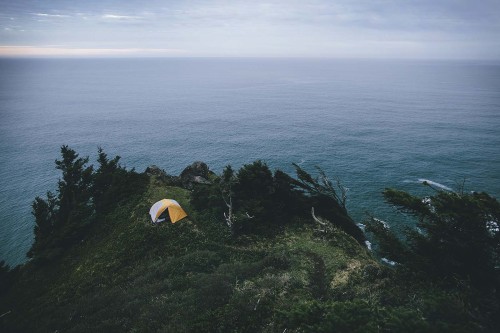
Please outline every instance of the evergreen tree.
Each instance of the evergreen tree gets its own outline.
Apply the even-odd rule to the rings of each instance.
[[[93,209],[90,191],[93,179],[93,166],[87,166],[88,157],[80,158],[78,154],[64,144],[61,148],[61,160],[55,160],[56,169],[61,170],[62,178],[58,181],[57,196],[48,191],[46,199],[36,198],[32,206],[32,213],[35,218],[35,241],[27,255],[40,259],[49,259],[57,256],[76,239],[81,236],[85,228],[93,219]]]
[[[109,212],[123,201],[138,193],[142,193],[145,189],[147,184],[148,178],[145,174],[138,174],[134,169],[128,170],[119,164],[120,156],[109,159],[107,155],[102,148],[98,148],[98,160],[99,168],[93,173],[92,194],[92,198],[96,213],[101,215]]]
[[[100,146],[98,152],[98,159],[97,159],[99,166],[94,175],[94,180],[92,188],[92,192],[95,208],[98,213],[104,212],[110,209],[114,200],[118,199],[112,195],[120,193],[110,193],[110,188],[118,181],[117,173],[125,170],[119,165],[120,155],[110,160]]]
[[[56,169],[62,170],[62,178],[58,183],[58,201],[59,205],[58,216],[58,223],[70,222],[71,223],[78,223],[82,219],[87,219],[91,212],[90,204],[93,166],[86,166],[89,160],[88,157],[82,158],[73,150],[66,145],[61,147],[62,160],[56,160]]]
[[[349,215],[346,208],[347,190],[337,179],[336,186],[331,182],[322,169],[318,167],[319,176],[314,178],[297,164],[293,164],[296,169],[297,179],[292,179],[292,184],[296,190],[300,191],[305,194],[309,201],[308,210],[314,207],[317,211],[319,215],[327,219],[331,223],[356,239],[363,246],[366,239],[363,232]]]
[[[236,182],[233,188],[236,201],[236,209],[241,212],[256,217],[252,224],[259,223],[268,224],[272,216],[273,204],[271,196],[274,190],[273,183],[273,176],[268,166],[259,160],[241,167],[236,176]]]
[[[148,179],[146,175],[136,173],[133,169],[129,171],[119,165],[120,156],[109,159],[101,147],[98,151],[98,158],[99,168],[95,171],[92,165],[88,166],[89,157],[82,158],[73,150],[65,145],[61,147],[61,159],[55,162],[56,168],[62,172],[62,177],[59,181],[56,196],[48,191],[46,199],[37,197],[32,204],[32,213],[35,218],[35,241],[27,255],[39,259],[49,259],[59,255],[77,240],[85,236],[87,228],[99,217],[110,211],[121,202],[131,196],[142,192],[146,188]]]
[[[304,195],[298,191],[296,191],[293,185],[294,179],[284,172],[280,170],[276,170],[273,179],[273,187],[274,189],[272,199],[275,214],[274,218],[281,224],[285,223],[290,220],[294,216],[304,216],[309,214],[310,207]]]
[[[500,219],[500,205],[498,201],[485,193],[462,194],[451,192],[440,191],[435,195],[425,198],[416,197],[405,192],[392,189],[386,189],[383,194],[387,202],[395,206],[400,210],[416,217],[418,229],[411,229],[407,231],[406,240],[401,240],[380,222],[373,218],[368,226],[368,230],[374,233],[378,240],[382,254],[387,256],[413,271],[435,279],[440,283],[448,285],[469,284],[479,289],[489,290],[498,285],[497,273],[496,268],[500,263],[500,237],[499,233]]]
[[[7,291],[14,279],[13,278],[13,273],[9,266],[3,260],[1,261],[0,262],[0,296],[5,292]]]
[[[58,201],[54,194],[47,192],[47,199],[43,199],[37,196],[32,204],[32,213],[35,218],[35,225],[34,230],[35,236],[35,240],[31,248],[27,254],[29,257],[33,257],[35,253],[40,252],[41,249],[49,247],[49,242],[53,240],[51,236],[54,230],[54,226],[56,222],[57,214]]]
[[[55,228],[57,236],[63,248],[70,245],[75,239],[79,237],[86,227],[92,222],[94,213],[91,197],[91,188],[93,180],[93,166],[87,166],[89,159],[88,157],[81,158],[74,150],[65,145],[61,147],[62,160],[56,160],[56,169],[62,170],[62,178],[58,183],[58,210]]]

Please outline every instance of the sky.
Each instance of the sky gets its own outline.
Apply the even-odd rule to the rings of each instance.
[[[181,1],[155,0],[0,0],[0,56],[129,57],[302,57],[436,59],[477,59],[500,60],[500,0],[282,0],[254,1],[190,0]]]

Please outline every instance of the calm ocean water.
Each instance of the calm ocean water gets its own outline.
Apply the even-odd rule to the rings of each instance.
[[[380,192],[386,187],[395,187],[417,193],[425,191],[418,179],[427,179],[453,189],[466,177],[466,189],[488,192],[499,198],[500,191],[500,64],[479,62],[247,59],[0,59],[0,258],[12,265],[23,262],[33,239],[33,219],[30,213],[33,198],[55,189],[59,175],[53,166],[61,145],[66,144],[95,161],[98,145],[110,155],[121,155],[123,164],[141,171],[155,163],[175,175],[194,160],[204,160],[217,173],[227,164],[237,167],[258,159],[265,160],[271,167],[293,172],[292,161],[313,172],[316,164],[333,177],[337,175],[350,190],[348,208],[357,221],[362,222],[366,211],[394,223],[404,219],[384,203]]]

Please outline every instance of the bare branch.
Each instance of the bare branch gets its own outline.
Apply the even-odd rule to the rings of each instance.
[[[257,310],[257,306],[258,306],[261,300],[261,298],[259,298],[254,307],[254,311]]]
[[[226,223],[231,230],[235,220],[235,218],[233,214],[233,209],[232,198],[233,197],[229,196],[229,202],[222,196],[225,203],[228,208],[228,213],[224,212],[224,216]]]
[[[323,226],[326,226],[327,223],[322,221],[315,216],[314,207],[311,208],[311,213],[314,220],[318,223]]]
[[[229,196],[229,203],[224,196],[224,194],[222,194],[222,198],[228,208],[232,207],[232,198],[233,197]]]
[[[13,311],[10,310],[6,312],[1,315],[0,314],[0,318],[1,318],[7,315],[8,314],[9,314]]]
[[[342,184],[339,178],[337,178],[337,187],[340,189],[341,193],[341,204],[344,209],[346,208],[346,204],[348,188],[347,188],[343,185]]]
[[[311,210],[311,214],[313,218],[320,226],[319,228],[313,230],[325,234],[332,232],[335,228],[334,227],[330,221],[322,218],[315,215],[314,207],[312,207]]]

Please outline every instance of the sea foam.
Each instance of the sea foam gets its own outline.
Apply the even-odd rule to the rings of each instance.
[[[391,266],[394,266],[398,264],[394,261],[390,260],[386,258],[382,258],[381,261]]]
[[[423,183],[427,183],[431,185],[445,190],[448,191],[454,192],[455,191],[451,188],[447,186],[427,179],[418,179],[419,182]]]

